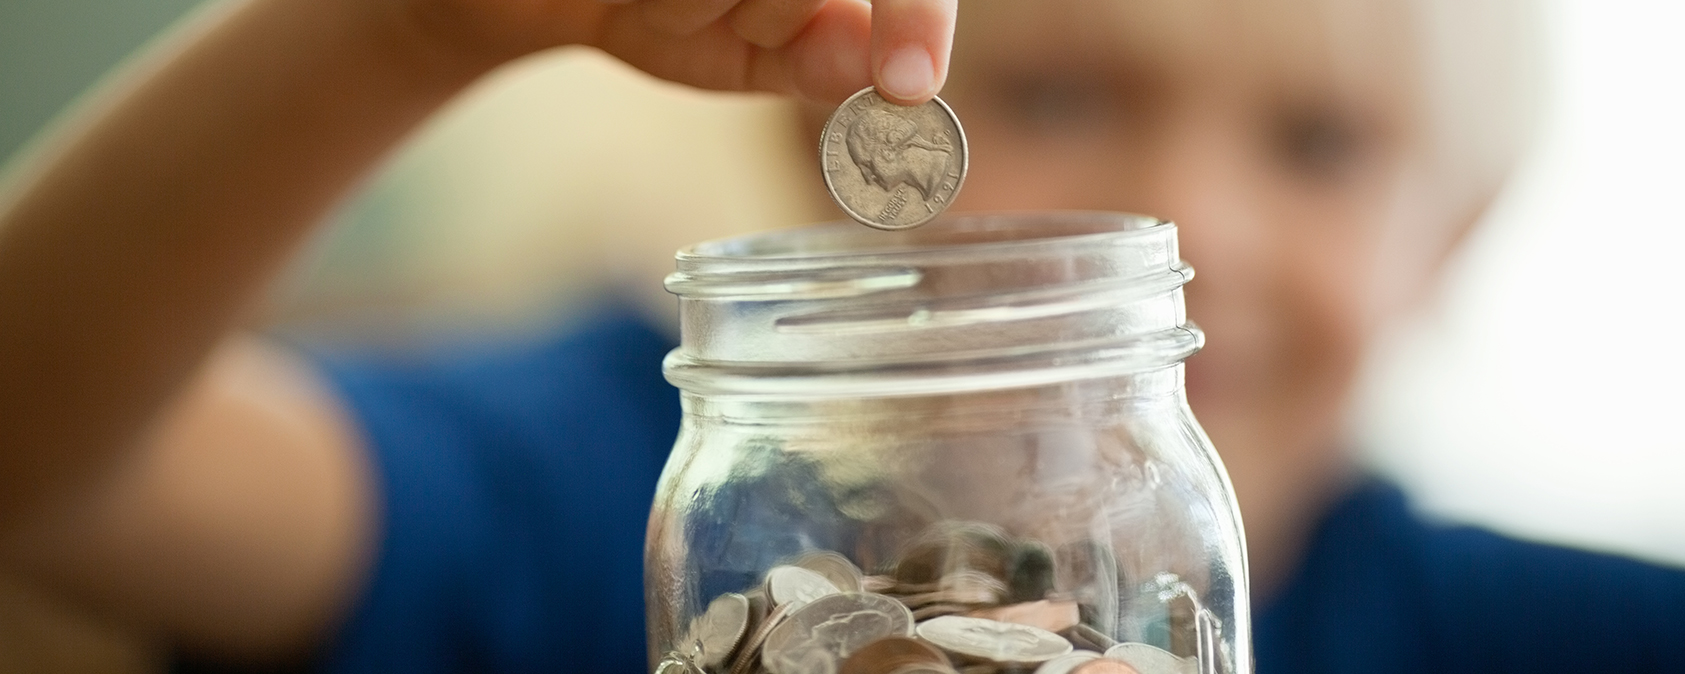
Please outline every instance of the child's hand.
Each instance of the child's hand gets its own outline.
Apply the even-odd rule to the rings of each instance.
[[[836,102],[872,83],[889,99],[908,104],[923,102],[937,92],[946,75],[957,0],[771,0],[381,0],[400,2],[426,37],[470,58],[504,60],[557,45],[582,44],[598,47],[653,75],[690,85],[721,90],[759,90],[798,94],[821,101]]]

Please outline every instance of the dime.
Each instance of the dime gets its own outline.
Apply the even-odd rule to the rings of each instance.
[[[839,589],[846,592],[857,592],[863,589],[864,574],[853,563],[841,554],[826,550],[819,550],[805,554],[796,560],[792,565],[813,571],[824,577]]]
[[[1198,674],[1198,661],[1194,658],[1182,658],[1162,649],[1147,644],[1135,642],[1125,642],[1112,647],[1105,652],[1105,658],[1121,661],[1130,665],[1141,674]]]
[[[969,164],[965,135],[954,112],[938,97],[918,106],[900,106],[887,101],[870,87],[851,96],[833,113],[823,129],[820,146],[822,170],[830,195],[850,217],[869,226],[886,230],[908,229],[924,224],[946,209],[961,188]]]
[[[892,636],[911,636],[913,619],[905,607],[887,596],[865,593],[840,593],[819,598],[791,612],[789,617],[768,635],[761,658],[763,665],[773,674],[824,674],[835,671],[843,660],[861,648],[881,638]]]
[[[1100,654],[1092,651],[1077,651],[1051,659],[1043,663],[1035,670],[1034,674],[1070,674],[1084,664],[1101,658]]]
[[[703,613],[692,621],[683,646],[695,650],[694,658],[702,667],[713,668],[724,664],[743,638],[750,622],[750,602],[743,594],[727,593],[716,598]]]
[[[1079,607],[1074,601],[1038,601],[979,609],[966,614],[973,617],[1032,626],[1056,633],[1073,627],[1079,624]]]
[[[962,616],[942,616],[917,625],[917,632],[920,637],[950,652],[975,659],[1008,664],[1030,664],[1043,662],[1071,652],[1072,645],[1057,634],[1035,627]]]
[[[927,643],[909,637],[892,636],[879,639],[854,652],[841,665],[838,674],[899,674],[915,666],[937,666],[944,670],[948,669],[948,657],[939,650]]]
[[[774,605],[789,605],[792,610],[819,598],[840,592],[839,588],[823,576],[813,571],[795,566],[777,566],[767,572],[765,585],[767,594]]]

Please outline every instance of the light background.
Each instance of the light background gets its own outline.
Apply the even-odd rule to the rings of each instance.
[[[1685,559],[1685,270],[1685,5],[1665,0],[1552,0],[1551,11],[1553,89],[1542,144],[1455,263],[1439,306],[1380,353],[1354,424],[1374,463],[1405,482],[1426,510],[1532,537],[1604,547],[1679,564]]]
[[[1374,465],[1405,483],[1427,511],[1533,538],[1605,548],[1685,564],[1685,388],[1685,39],[1685,6],[1670,0],[1542,0],[1551,11],[1553,88],[1543,141],[1504,199],[1456,260],[1439,303],[1379,350],[1353,415],[1352,432]],[[677,246],[679,231],[647,231],[651,223],[688,222],[718,233],[790,222],[813,210],[802,173],[755,158],[786,155],[795,137],[778,102],[702,95],[633,78],[595,58],[551,58],[505,72],[436,123],[381,175],[278,295],[276,315],[294,323],[343,322],[355,315],[422,328],[564,313],[596,278],[633,263],[618,259],[617,237],[644,236]],[[8,0],[0,3],[0,156],[9,155],[102,72],[191,5],[194,0]],[[630,180],[650,185],[648,199],[603,198],[602,184]],[[613,161],[584,167],[566,158],[602,151],[611,139]],[[650,131],[617,138],[596,126],[619,123]],[[588,230],[559,228],[563,220],[596,223]],[[744,199],[741,194],[786,195],[782,200]],[[588,100],[569,94],[596,86]],[[550,126],[556,133],[514,132]]]

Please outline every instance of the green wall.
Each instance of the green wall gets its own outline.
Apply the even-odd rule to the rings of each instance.
[[[146,41],[197,4],[201,0],[0,0],[0,158],[9,158],[43,126],[100,77]]]

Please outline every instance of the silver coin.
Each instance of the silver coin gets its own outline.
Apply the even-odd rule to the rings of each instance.
[[[1033,602],[990,607],[971,611],[968,616],[1032,626],[1058,633],[1078,625],[1080,621],[1080,608],[1075,602],[1042,600]]]
[[[1035,627],[962,616],[941,616],[917,625],[917,634],[922,638],[952,653],[971,658],[1006,664],[1031,664],[1043,662],[1072,652],[1072,645],[1057,634]]]
[[[666,655],[654,668],[654,674],[703,674],[703,670],[683,654],[674,652]]]
[[[846,592],[857,592],[863,589],[864,576],[860,569],[844,556],[836,552],[825,550],[819,550],[805,554],[796,560],[792,565],[816,572],[830,581],[839,589]]]
[[[849,655],[879,639],[891,636],[908,636],[912,634],[913,619],[909,611],[898,602],[886,596],[867,593],[839,593],[817,599],[792,612],[788,618],[768,635],[762,652],[762,664],[773,674],[833,674]]]
[[[1123,642],[1110,648],[1103,654],[1106,658],[1125,662],[1142,674],[1198,674],[1198,659],[1179,657],[1165,650],[1144,643],[1132,642]]]
[[[886,230],[908,229],[924,224],[945,210],[960,190],[968,168],[968,152],[964,133],[954,112],[938,97],[918,106],[901,106],[888,102],[870,87],[851,96],[831,116],[824,127],[820,145],[822,169],[830,195],[850,217],[869,226]]]
[[[1035,670],[1035,674],[1070,674],[1080,666],[1092,660],[1099,659],[1101,654],[1091,651],[1075,651],[1068,654],[1056,657],[1043,663]]]
[[[683,646],[694,651],[693,658],[703,667],[714,668],[724,664],[743,639],[750,623],[750,602],[743,594],[727,593],[715,599],[704,612],[692,621]]]
[[[766,575],[765,587],[768,596],[774,605],[787,605],[793,610],[809,602],[842,591],[838,587],[819,573],[801,567],[785,565],[772,568]]]

